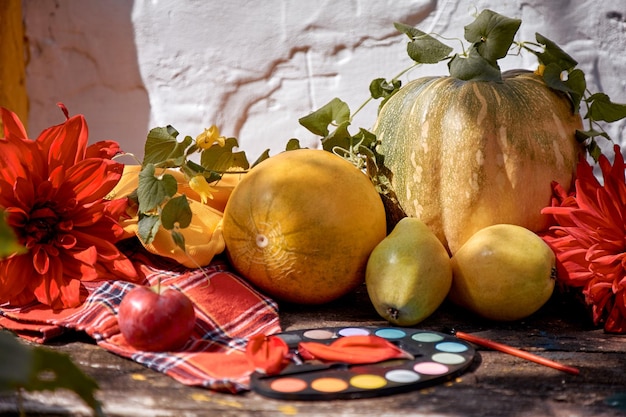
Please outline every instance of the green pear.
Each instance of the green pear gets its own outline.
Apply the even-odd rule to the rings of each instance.
[[[366,269],[366,284],[369,297],[378,314],[391,323],[400,326],[412,326],[429,317],[444,301],[452,284],[452,272],[449,254],[443,245],[427,225],[417,218],[405,217],[398,222],[389,235],[376,246],[370,255]]]

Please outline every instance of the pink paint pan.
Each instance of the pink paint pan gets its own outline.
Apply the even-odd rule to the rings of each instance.
[[[374,335],[386,339],[412,355],[413,359],[396,359],[364,365],[353,365],[335,362],[325,363],[314,361],[295,361],[283,369],[281,373],[269,376],[255,372],[251,378],[251,389],[261,395],[272,398],[290,400],[320,400],[365,398],[388,395],[420,389],[450,381],[468,370],[474,361],[475,351],[471,344],[451,335],[425,330],[407,328],[363,326],[365,327],[331,327],[291,331],[278,334],[288,345],[296,360],[298,343],[312,341],[329,344],[339,338],[354,335]]]

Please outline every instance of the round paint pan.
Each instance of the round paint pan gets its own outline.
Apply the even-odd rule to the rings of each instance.
[[[475,351],[471,344],[451,335],[425,330],[407,328],[363,326],[365,327],[329,327],[291,331],[278,334],[289,346],[291,353],[296,354],[299,342],[315,342],[329,345],[338,338],[356,335],[375,335],[387,340],[412,355],[413,359],[394,359],[376,363],[353,365],[342,363],[321,363],[317,361],[290,364],[278,374],[269,376],[255,372],[251,377],[251,389],[261,395],[272,398],[290,400],[321,400],[365,398],[388,395],[416,390],[450,381],[465,372],[474,361]]]

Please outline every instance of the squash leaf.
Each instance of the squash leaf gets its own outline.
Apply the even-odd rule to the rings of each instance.
[[[597,121],[604,121],[610,123],[626,118],[626,104],[621,104],[612,102],[607,94],[603,93],[595,93],[588,97],[588,101],[590,104],[589,112],[586,117]]]
[[[374,99],[384,98],[379,105],[379,111],[384,105],[388,100],[391,97],[401,88],[402,83],[399,79],[394,79],[389,82],[382,78],[378,78],[371,81],[369,88],[371,97]]]
[[[300,149],[303,147],[301,147],[299,139],[295,138],[291,138],[287,143],[285,149],[287,151]]]
[[[299,123],[313,133],[324,137],[329,135],[329,126],[334,124],[338,126],[345,122],[349,122],[350,118],[350,110],[347,104],[338,98],[334,98],[328,103],[310,114],[299,119]]]
[[[139,211],[145,213],[157,208],[160,204],[168,198],[173,196],[177,190],[177,181],[171,174],[165,174],[158,178],[155,175],[155,166],[152,164],[146,164],[139,174],[139,181],[137,193],[139,204]]]
[[[252,163],[251,167],[253,167],[257,165],[261,162],[269,158],[270,156],[269,149],[267,149]]]
[[[432,36],[414,27],[401,23],[396,22],[394,25],[397,30],[407,35],[411,40],[407,45],[407,52],[410,58],[416,62],[427,64],[435,64],[447,58],[454,49],[436,39]]]
[[[204,150],[201,155],[200,162],[203,167],[216,171],[227,171],[232,168],[245,170],[249,168],[249,164],[243,151],[234,151],[233,149],[238,146],[238,142],[236,138],[226,138],[223,146],[219,144],[214,144],[209,148]]]
[[[568,73],[561,68],[558,64],[553,62],[547,65],[543,71],[543,81],[551,88],[566,93],[570,96],[574,109],[574,114],[579,112],[580,103],[584,95],[586,88],[586,82],[584,74],[580,69],[574,69]],[[567,79],[562,79],[565,72]]]
[[[15,254],[22,254],[27,252],[27,248],[20,244],[16,235],[14,231],[8,224],[4,215],[4,210],[0,210],[0,259]]]
[[[495,66],[479,54],[477,49],[473,46],[472,46],[467,56],[464,57],[457,54],[448,62],[449,71],[451,76],[458,79],[468,81],[501,81],[502,79],[500,68],[496,64]]]
[[[95,416],[104,416],[101,405],[93,394],[98,388],[97,383],[78,368],[67,354],[40,347],[33,347],[22,344],[13,335],[3,330],[0,334],[0,392],[21,389],[29,391],[46,391],[60,389],[67,389],[77,394],[92,410]]]
[[[185,241],[184,235],[180,232],[177,230],[171,230],[170,232],[172,239],[177,247],[178,247],[184,252],[186,252]]]
[[[170,125],[165,127],[159,127],[151,129],[148,135],[144,148],[145,155],[143,161],[143,165],[150,164],[173,166],[182,164],[185,154],[186,149],[192,144],[192,138],[187,135],[181,143],[177,139],[179,132]]]
[[[151,214],[139,213],[138,218],[138,228],[137,232],[140,239],[146,244],[152,243],[161,225],[160,215]]]
[[[324,137],[321,141],[323,149],[332,152],[338,147],[343,149],[348,150],[352,147],[352,138],[348,130],[350,124],[350,120],[346,120],[337,126],[337,128]]]
[[[465,27],[464,35],[466,40],[472,43],[476,47],[478,54],[495,67],[497,61],[507,55],[516,34],[521,24],[521,20],[509,18],[501,15],[490,10],[486,9],[481,12],[475,21]]]
[[[202,175],[209,183],[217,181],[222,178],[222,173],[212,170],[207,169],[201,165],[193,161],[189,160],[184,164],[180,167],[183,172],[190,177],[197,175]]]
[[[163,207],[161,214],[161,223],[166,230],[171,230],[177,227],[180,228],[185,228],[190,225],[192,217],[192,212],[187,199],[186,195],[181,195],[169,200]]]
[[[392,80],[390,83],[383,78],[378,78],[373,80],[370,84],[369,89],[372,99],[384,98],[388,98],[400,89],[401,85],[402,84],[400,80]]]
[[[539,33],[536,33],[535,36],[538,43],[544,46],[543,51],[538,52],[536,51],[532,51],[537,57],[539,62],[544,65],[547,66],[554,63],[563,71],[567,71],[573,69],[578,64],[577,61],[560,48],[557,44]]]

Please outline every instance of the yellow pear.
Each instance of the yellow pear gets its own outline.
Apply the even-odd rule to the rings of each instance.
[[[452,258],[453,281],[449,296],[451,301],[487,319],[502,321],[510,321],[524,318],[532,314],[545,304],[552,295],[555,284],[555,255],[548,245],[537,235],[524,227],[508,224],[497,224],[480,230],[470,237]]]
[[[366,269],[366,284],[369,297],[378,314],[391,323],[400,326],[410,326],[421,322],[433,313],[445,299],[451,286],[452,275],[449,255],[442,243],[420,219],[407,217],[399,221],[389,235],[376,246],[370,255]]]

